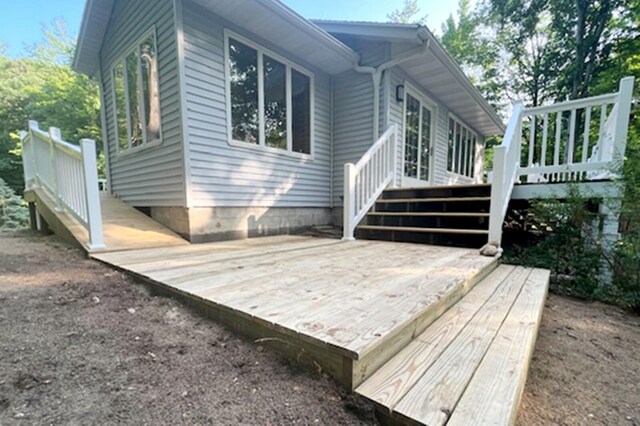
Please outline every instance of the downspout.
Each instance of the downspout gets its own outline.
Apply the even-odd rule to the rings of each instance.
[[[415,57],[424,54],[430,45],[430,39],[422,40],[422,44],[417,48],[406,52],[401,55],[382,64],[377,67],[367,66],[360,65],[361,58],[354,65],[354,71],[361,73],[370,74],[372,78],[374,93],[374,104],[373,127],[373,131],[374,141],[378,139],[380,132],[379,126],[380,96],[380,89],[383,73],[390,68]]]

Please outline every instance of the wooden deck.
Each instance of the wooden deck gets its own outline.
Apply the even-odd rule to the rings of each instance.
[[[45,191],[41,189],[25,191],[25,200],[36,203],[40,213],[54,232],[68,241],[80,246],[87,252],[106,252],[143,249],[155,247],[188,246],[189,242],[144,214],[107,193],[101,193],[101,202],[104,236],[106,249],[92,250],[86,244],[89,239],[87,229],[71,215],[63,211],[54,210],[55,203],[51,196]]]
[[[95,253],[92,257],[152,281],[208,306],[208,313],[230,326],[254,338],[271,340],[292,348],[311,359],[350,389],[360,384],[466,293],[474,285],[496,267],[497,259],[479,256],[477,250],[360,240],[346,241],[303,237],[281,236],[236,241],[109,253]]]

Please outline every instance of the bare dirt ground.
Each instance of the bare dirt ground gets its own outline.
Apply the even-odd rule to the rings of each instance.
[[[169,298],[151,296],[147,289],[123,274],[84,257],[80,252],[51,237],[16,237],[0,235],[0,425],[19,424],[257,424],[373,424],[375,420],[371,407],[346,394],[326,376],[296,366],[251,342],[240,339],[216,324],[195,314]]]
[[[101,264],[83,258],[83,254],[52,237],[0,235],[0,425],[31,424],[376,424],[371,406],[347,394],[324,375],[298,367],[253,343],[239,338],[214,323],[195,314],[172,299],[152,296],[145,286]],[[581,424],[640,425],[640,319],[610,306],[582,302],[551,295],[547,305],[518,420],[518,425]]]
[[[547,301],[523,399],[519,410],[518,425],[623,425],[640,426],[640,318],[617,308],[599,303],[588,303],[551,294]]]

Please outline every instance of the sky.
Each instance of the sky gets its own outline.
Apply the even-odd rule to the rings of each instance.
[[[24,46],[33,44],[42,39],[42,25],[50,24],[53,20],[62,18],[66,22],[70,34],[77,35],[79,31],[85,0],[0,0],[0,42],[6,46],[6,52],[13,57],[20,56],[25,54]],[[283,0],[286,4],[306,18],[372,21],[387,21],[386,14],[402,6],[404,0]],[[418,0],[421,11],[420,15],[427,14],[427,26],[436,32],[440,32],[441,24],[451,13],[455,13],[457,6],[457,0]]]

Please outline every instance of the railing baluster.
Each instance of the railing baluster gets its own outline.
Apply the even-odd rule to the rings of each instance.
[[[536,117],[535,115],[531,115],[530,118],[530,126],[529,145],[529,149],[528,162],[527,166],[533,166],[534,162],[535,135],[535,131]]]
[[[590,132],[591,112],[592,106],[587,106],[585,112],[585,119],[583,139],[581,162],[584,163],[587,161],[587,155],[589,146],[590,136]]]
[[[546,165],[547,141],[548,135],[549,113],[545,113],[544,115],[543,126],[542,145],[541,154],[541,159],[540,163],[542,167]]]
[[[554,165],[559,165],[559,152],[561,143],[562,121],[562,111],[558,111],[556,114],[556,125],[555,134],[554,157]]]
[[[575,135],[576,119],[577,113],[576,109],[572,109],[570,115],[569,134],[569,138],[567,146],[567,160],[566,164],[574,164],[574,155]]]

